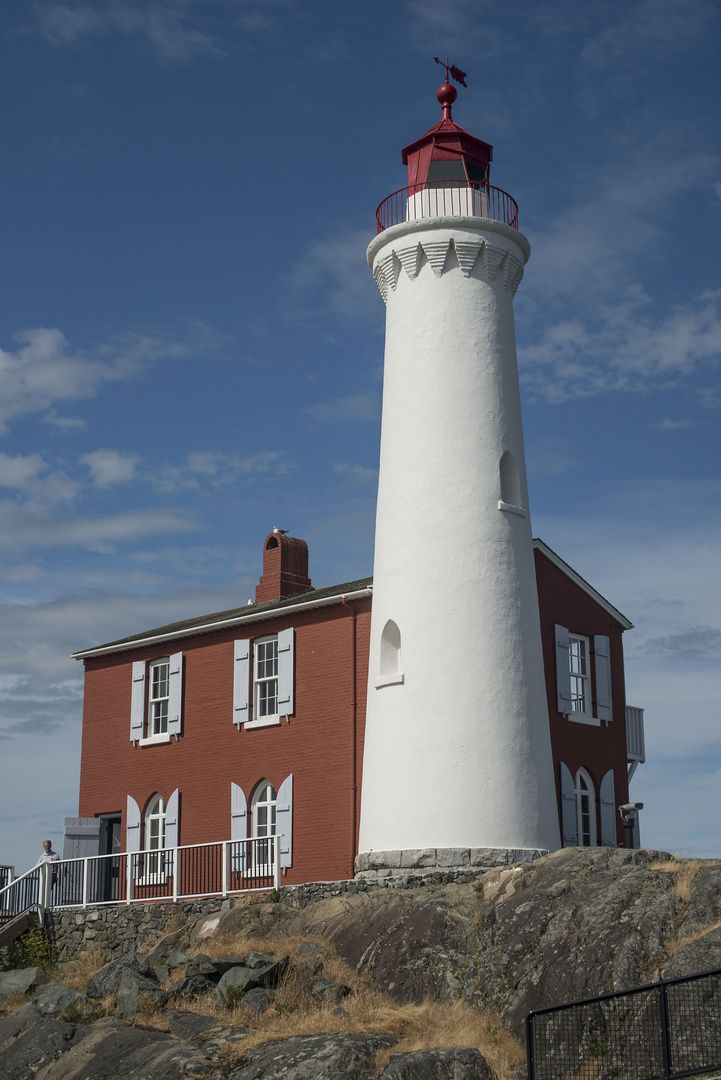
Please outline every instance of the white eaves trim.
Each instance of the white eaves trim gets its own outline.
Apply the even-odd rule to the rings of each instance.
[[[534,538],[532,542],[533,548],[540,551],[559,569],[614,618],[621,624],[624,629],[631,629],[635,626],[607,600],[540,539]]]
[[[73,658],[78,660],[90,657],[99,656],[142,647],[148,645],[209,632],[228,627],[266,620],[305,610],[364,598],[372,594],[372,585],[352,592],[338,594],[282,607],[274,610],[250,613],[212,623],[186,627],[180,630],[117,643],[71,654]]]

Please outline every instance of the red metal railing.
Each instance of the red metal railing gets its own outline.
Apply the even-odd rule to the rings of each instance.
[[[378,234],[391,226],[411,220],[418,220],[442,216],[469,216],[484,217],[501,222],[518,229],[518,207],[513,198],[504,191],[484,183],[459,180],[446,180],[414,185],[400,189],[389,196],[378,206],[376,213]]]

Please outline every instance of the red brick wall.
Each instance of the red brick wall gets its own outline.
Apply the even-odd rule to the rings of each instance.
[[[621,624],[555,565],[541,551],[535,550],[535,558],[552,749],[559,810],[561,802],[559,761],[563,761],[574,776],[580,767],[584,767],[593,780],[597,802],[597,834],[600,839],[599,792],[601,780],[608,769],[614,769],[615,799],[617,806],[628,801],[626,748],[624,666]],[[596,727],[566,719],[557,709],[554,624],[560,624],[571,632],[591,638],[596,634],[610,637],[612,711],[613,719],[610,724]],[[617,843],[624,844],[623,829],[617,814]],[[595,671],[591,663],[592,696],[595,700]]]
[[[186,845],[230,838],[230,781],[240,784],[249,802],[259,781],[267,778],[277,790],[290,772],[294,775],[293,864],[284,878],[286,883],[351,876],[359,813],[370,617],[370,599],[356,601],[356,688],[352,684],[353,617],[345,606],[336,605],[154,646],[149,645],[113,656],[86,660],[85,692],[79,816],[122,812],[124,838],[126,797],[131,794],[143,812],[150,797],[158,791],[166,800],[177,787],[181,792],[180,843]],[[273,634],[289,626],[295,627],[295,714],[275,727],[239,731],[233,724],[233,639]],[[131,662],[156,658],[182,649],[184,660],[183,726],[180,741],[149,746],[130,744]],[[353,777],[353,699],[356,703],[356,773]]]

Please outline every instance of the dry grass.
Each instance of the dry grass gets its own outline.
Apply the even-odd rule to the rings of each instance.
[[[691,897],[691,885],[703,864],[700,860],[674,858],[663,862],[654,864],[653,869],[662,872],[672,874],[674,878],[671,888],[671,892],[680,898],[684,903],[689,904]]]
[[[392,1052],[448,1046],[476,1047],[486,1058],[495,1080],[508,1080],[514,1066],[525,1060],[524,1050],[503,1025],[495,1013],[479,1011],[462,1002],[444,1004],[428,1001],[418,1004],[399,1004],[373,986],[372,980],[361,977],[327,945],[323,960],[323,977],[351,986],[352,994],[342,1000],[342,1013],[333,1003],[319,1004],[309,994],[309,980],[292,967],[279,990],[273,1006],[260,1016],[249,1014],[239,1005],[230,1010],[223,1008],[212,994],[188,1002],[188,1008],[224,1019],[251,1030],[248,1038],[224,1050],[225,1065],[234,1065],[252,1048],[267,1042],[299,1036],[362,1033],[392,1034],[399,1040],[393,1049],[379,1056],[379,1070],[387,1064]],[[302,938],[279,937],[272,939],[220,938],[203,942],[197,950],[212,956],[242,954],[252,951],[277,957],[289,955],[294,958]]]
[[[93,951],[84,954],[76,959],[61,963],[58,967],[55,975],[59,981],[81,992],[85,993],[88,980],[102,968],[109,960],[108,955],[100,951]]]
[[[0,1000],[0,1016],[15,1016],[24,1005],[32,1001],[33,994],[13,993],[6,993]]]

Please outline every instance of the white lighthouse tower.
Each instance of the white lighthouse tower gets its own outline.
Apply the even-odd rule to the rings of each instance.
[[[378,209],[378,234],[368,248],[368,260],[387,307],[385,364],[367,712],[357,870],[490,864],[521,859],[559,846],[558,814],[553,774],[526,480],[512,302],[531,248],[518,229],[517,206],[507,194],[487,185],[492,148],[453,122],[450,111],[457,92],[447,81],[437,92],[443,119],[403,152],[409,186],[386,199]]]

